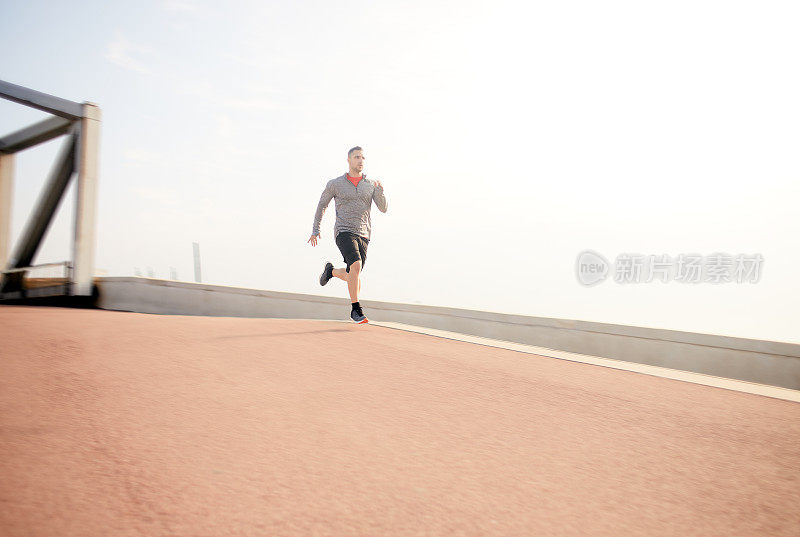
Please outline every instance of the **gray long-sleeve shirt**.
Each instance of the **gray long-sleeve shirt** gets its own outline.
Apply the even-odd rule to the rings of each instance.
[[[334,238],[340,231],[349,231],[369,239],[371,235],[371,219],[370,215],[371,205],[373,201],[381,212],[387,212],[387,203],[382,186],[378,187],[373,180],[368,179],[366,174],[362,174],[362,178],[355,187],[347,178],[345,174],[329,181],[328,181],[321,196],[316,211],[312,231],[312,235],[319,235],[322,217],[331,199],[335,199],[336,220],[334,228]]]

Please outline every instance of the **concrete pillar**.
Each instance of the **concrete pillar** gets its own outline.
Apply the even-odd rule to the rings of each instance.
[[[72,295],[88,296],[92,294],[96,235],[96,207],[98,171],[99,138],[101,114],[99,107],[91,103],[83,103],[83,116],[80,122],[80,136],[77,152],[77,188],[72,281]]]
[[[13,200],[14,154],[0,154],[0,270],[7,267],[9,259],[11,244],[11,220]]]

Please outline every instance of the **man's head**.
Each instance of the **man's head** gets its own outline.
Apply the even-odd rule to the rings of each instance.
[[[359,146],[355,146],[348,151],[348,161],[350,172],[356,174],[356,175],[361,174],[364,166],[365,157],[364,157],[362,148]]]

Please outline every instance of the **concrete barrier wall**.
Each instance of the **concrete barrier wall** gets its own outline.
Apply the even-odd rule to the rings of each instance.
[[[396,322],[613,359],[676,369],[800,390],[800,345],[787,343],[581,321],[546,318],[431,306],[372,301],[361,301],[371,320]],[[96,279],[100,294],[98,304],[102,309],[167,314],[222,316],[325,319],[348,319],[349,299],[133,277],[110,277]]]

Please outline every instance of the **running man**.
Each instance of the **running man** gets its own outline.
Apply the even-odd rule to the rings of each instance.
[[[349,172],[327,182],[316,211],[311,235],[309,241],[315,247],[320,236],[320,226],[323,215],[331,199],[335,199],[336,219],[334,229],[335,241],[346,263],[346,268],[334,268],[332,263],[328,262],[320,276],[320,284],[324,286],[333,276],[347,282],[352,305],[351,319],[359,324],[368,322],[359,302],[358,296],[360,291],[360,275],[366,260],[367,247],[371,236],[371,222],[370,213],[373,200],[381,212],[387,212],[387,202],[380,181],[368,179],[363,172],[365,158],[361,147],[357,146],[348,151]]]

